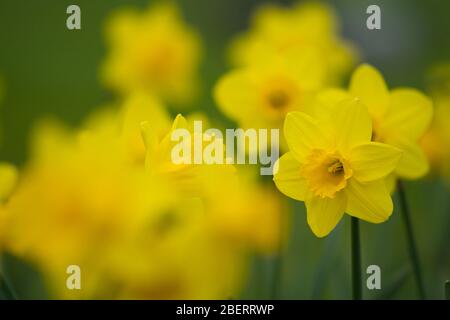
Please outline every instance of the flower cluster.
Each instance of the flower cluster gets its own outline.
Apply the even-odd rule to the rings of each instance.
[[[229,50],[234,69],[219,77],[212,93],[218,108],[241,128],[282,129],[280,146],[284,152],[275,165],[273,183],[258,176],[254,167],[225,164],[175,164],[171,158],[173,132],[181,128],[193,133],[193,121],[200,118],[207,124],[211,120],[203,113],[171,116],[168,106],[189,104],[198,92],[201,43],[199,34],[183,20],[179,11],[173,4],[157,4],[142,11],[122,9],[106,22],[107,55],[100,71],[102,82],[117,93],[118,99],[105,108],[98,108],[78,128],[68,128],[56,120],[43,120],[33,131],[29,158],[20,172],[10,164],[0,163],[0,248],[32,264],[43,274],[51,296],[65,298],[223,299],[236,296],[244,284],[250,254],[272,254],[284,243],[287,205],[280,193],[305,203],[308,223],[316,237],[326,237],[346,214],[374,224],[386,221],[393,212],[392,194],[397,179],[415,179],[425,176],[431,164],[443,163],[449,156],[441,145],[450,146],[448,130],[450,98],[440,93],[435,99],[439,114],[427,134],[433,115],[432,102],[424,93],[412,88],[390,89],[379,71],[366,63],[354,69],[358,58],[357,49],[340,35],[339,22],[331,7],[314,2],[286,7],[271,5],[261,7],[253,16],[250,29],[233,40]],[[83,290],[66,290],[66,266],[78,264],[83,272]],[[348,87],[342,81],[353,70]]]

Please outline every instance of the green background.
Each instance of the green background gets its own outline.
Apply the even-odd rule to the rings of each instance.
[[[94,108],[114,100],[113,94],[102,88],[98,79],[98,69],[106,53],[103,32],[104,20],[113,9],[128,5],[145,8],[149,1],[89,0],[66,1],[58,0],[0,0],[0,75],[5,85],[3,98],[0,104],[0,159],[20,165],[26,161],[29,132],[35,122],[44,116],[55,116],[69,124],[76,125]],[[379,68],[391,86],[411,86],[426,90],[426,71],[433,63],[450,59],[450,2],[442,0],[420,1],[403,0],[389,1],[344,1],[328,1],[336,7],[341,18],[345,37],[353,40],[362,51],[363,59]],[[295,212],[292,216],[291,238],[283,256],[280,298],[292,299],[325,298],[350,298],[350,219],[344,219],[332,235],[324,240],[315,238],[307,227],[303,204],[291,202]],[[215,80],[228,69],[225,56],[226,45],[236,33],[247,28],[251,12],[261,2],[254,0],[179,0],[179,4],[186,20],[200,32],[204,43],[204,57],[201,69],[203,95],[195,104],[196,110],[202,110],[226,124],[233,124],[223,117],[214,105],[210,92]],[[442,182],[435,179],[407,184],[407,194],[411,203],[412,215],[429,297],[442,299],[444,281],[450,278],[450,221],[449,188]],[[382,290],[364,291],[365,298],[417,298],[405,243],[405,236],[399,212],[395,212],[387,223],[378,226],[362,223],[362,254],[364,267],[373,264],[380,265],[382,272]],[[44,298],[45,294],[38,277],[30,267],[6,255],[4,259],[5,268],[19,298]],[[273,263],[267,258],[256,258],[249,282],[243,293],[243,298],[270,298],[270,276]],[[382,12],[382,30],[369,31],[366,27],[366,7],[371,4],[379,4]],[[82,30],[69,31],[66,27],[66,7],[75,3],[81,7]]]

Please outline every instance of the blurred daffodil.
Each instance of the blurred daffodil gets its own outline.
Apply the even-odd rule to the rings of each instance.
[[[192,120],[188,121],[181,115],[177,115],[168,133],[162,138],[158,138],[153,129],[152,122],[148,121],[142,123],[142,132],[147,150],[145,164],[147,171],[153,176],[162,177],[171,184],[173,188],[185,196],[199,198],[208,214],[205,218],[212,229],[224,239],[238,247],[254,250],[265,253],[273,252],[281,238],[279,231],[282,217],[280,200],[268,189],[258,185],[254,179],[238,177],[236,169],[233,165],[221,164],[174,164],[171,158],[171,152],[176,143],[170,140],[171,135],[174,130],[181,128],[193,132]],[[190,137],[194,140],[194,134]],[[192,141],[191,146],[195,145]]]
[[[277,163],[274,175],[275,184],[280,191],[290,197],[305,202],[308,223],[315,235],[321,237],[328,235],[341,219],[344,213],[372,223],[380,223],[388,219],[393,209],[392,199],[385,185],[385,177],[394,171],[401,156],[401,152],[398,148],[381,143],[372,141],[372,122],[366,107],[358,99],[348,99],[336,104],[326,112],[321,112],[315,117],[299,112],[294,112],[287,115],[284,127],[285,134],[290,151],[281,157]]]
[[[145,146],[141,134],[141,122],[145,120],[151,120],[152,127],[157,138],[162,138],[167,132],[167,128],[169,128],[171,124],[171,120],[169,115],[166,110],[165,106],[153,95],[140,91],[136,91],[129,95],[125,100],[121,107],[119,117],[121,124],[121,139],[125,148],[128,148],[131,158],[143,164],[145,156]]]
[[[450,122],[450,97],[436,97],[434,100],[435,107],[433,120],[429,129],[420,140],[420,147],[423,149],[428,160],[433,174],[438,174],[448,178],[450,175],[450,131],[448,125]]]
[[[31,159],[25,167],[23,178],[2,212],[5,248],[13,254],[33,263],[44,275],[52,297],[67,298],[95,298],[176,299],[225,298],[235,293],[240,284],[244,259],[241,252],[218,237],[212,230],[204,218],[205,213],[202,203],[179,194],[166,180],[147,174],[142,164],[130,163],[129,155],[123,147],[121,132],[117,130],[117,119],[114,113],[102,113],[89,121],[81,131],[72,131],[52,122],[46,122],[35,131]],[[66,286],[66,268],[73,264],[79,265],[83,275],[82,290],[68,290]]]
[[[428,159],[434,175],[435,174],[442,175],[448,179],[450,178],[450,127],[449,129],[450,117],[450,62],[437,64],[431,68],[428,75],[430,87],[430,92],[435,107],[433,120],[429,129],[421,139],[420,144]]]
[[[262,6],[253,16],[250,30],[243,34],[234,41],[231,47],[231,59],[235,65],[247,65],[266,60],[268,55],[275,53],[283,54],[293,49],[299,51],[314,49],[321,63],[327,71],[327,82],[333,83],[339,80],[352,67],[356,60],[356,53],[352,46],[339,35],[340,29],[339,22],[332,8],[323,3],[317,2],[308,2],[297,4],[290,8],[272,4]]]
[[[350,86],[348,92],[338,89],[331,89],[320,94],[319,99],[326,104],[331,103],[350,97],[357,97],[367,107],[373,123],[372,141],[385,143],[401,149],[403,153],[399,163],[394,172],[399,178],[416,179],[425,175],[430,167],[423,151],[420,147],[418,142],[430,125],[433,113],[432,101],[418,90],[410,88],[401,88],[389,90],[381,74],[374,67],[364,64],[357,68],[351,78]],[[319,107],[316,112],[321,112]]]
[[[221,189],[210,189],[205,199],[205,207],[209,214],[209,221],[218,233],[224,236],[227,241],[236,245],[242,247],[264,254],[272,254],[279,248],[280,242],[287,237],[286,227],[287,225],[287,218],[286,211],[279,196],[275,193],[273,189],[260,183],[256,178],[249,173],[238,172],[240,174],[220,181]]]
[[[142,90],[152,92],[166,101],[177,104],[183,104],[188,102],[192,99],[197,88],[197,68],[199,63],[200,49],[200,40],[195,31],[182,20],[179,12],[173,4],[166,3],[154,5],[144,12],[123,9],[111,17],[106,28],[109,49],[109,53],[101,71],[102,79],[106,85],[123,93],[128,93],[135,90]]]
[[[240,68],[224,75],[218,82],[214,91],[214,96],[217,104],[226,115],[237,122],[241,128],[281,128],[286,114],[292,111],[303,111],[310,103],[319,89],[323,88],[324,74],[322,65],[314,51],[305,51],[303,52],[292,52],[288,55],[283,56],[275,55],[262,63]]]

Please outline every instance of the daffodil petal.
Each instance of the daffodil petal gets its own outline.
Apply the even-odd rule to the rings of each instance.
[[[326,89],[320,92],[317,96],[317,100],[326,106],[332,106],[344,100],[349,99],[352,97],[348,92],[342,89],[336,88],[332,88],[330,89]]]
[[[356,69],[351,78],[349,91],[352,95],[361,99],[368,108],[370,113],[376,117],[381,117],[388,107],[390,98],[388,89],[383,77],[379,71],[373,67],[367,64],[364,64]]]
[[[0,163],[0,202],[4,200],[9,196],[13,189],[17,181],[18,176],[18,172],[16,168],[12,165],[5,163]]]
[[[180,114],[178,114],[174,120],[172,126],[171,130],[182,129],[189,129],[189,126],[186,119]]]
[[[386,221],[392,213],[393,209],[393,204],[384,179],[377,180],[372,182],[362,183],[354,179],[350,179],[345,190],[347,197],[347,205],[346,212],[350,215],[372,223],[380,223]]]
[[[342,192],[338,192],[334,198],[322,198],[313,196],[305,201],[307,212],[307,221],[314,234],[318,237],[325,237],[334,229],[343,216],[346,206],[346,195]]]
[[[404,139],[398,139],[389,143],[397,147],[403,151],[402,155],[396,168],[395,173],[402,178],[411,179],[415,179],[419,178],[423,176],[428,173],[429,168],[429,164],[427,159],[423,151],[418,144],[408,140]]]
[[[301,164],[296,160],[291,152],[289,152],[280,157],[276,163],[274,169],[274,180],[275,184],[280,191],[287,196],[300,201],[304,201],[307,190],[307,185],[305,179],[301,175]]]
[[[390,194],[392,194],[395,192],[396,188],[397,176],[395,173],[390,173],[385,179],[385,184],[387,189]]]
[[[353,176],[358,180],[362,182],[366,182],[375,180],[386,177],[389,174],[394,171],[399,161],[402,154],[401,150],[395,147],[386,144],[375,142],[369,142],[369,143],[358,145],[351,150],[351,167],[353,171]]]
[[[214,97],[217,104],[226,115],[235,120],[246,119],[249,117],[254,117],[253,113],[255,109],[256,99],[256,94],[257,90],[251,80],[251,78],[244,70],[239,70],[228,73],[219,80],[214,89]]]
[[[341,89],[335,88],[324,90],[317,94],[316,99],[312,103],[306,104],[303,111],[310,115],[314,118],[317,119],[320,124],[321,128],[327,128],[332,129],[335,123],[334,114],[333,110],[335,110],[336,105],[344,100],[352,98],[350,94],[346,91]],[[333,135],[336,133],[332,131],[331,134]]]
[[[292,112],[287,114],[284,124],[284,135],[290,150],[298,161],[302,163],[309,154],[312,149],[317,148],[325,148],[329,143],[329,141],[319,126],[317,121],[307,114],[300,112]]]
[[[432,103],[430,99],[417,90],[411,89],[396,89],[391,92],[391,102],[389,107],[382,122],[380,122],[380,129],[383,135],[388,137],[398,135],[415,141],[423,135],[431,123],[433,111]]]
[[[332,112],[334,121],[336,142],[337,148],[342,152],[346,153],[351,150],[354,146],[365,143],[370,142],[372,134],[372,121],[366,107],[357,99],[347,99],[337,104]]]

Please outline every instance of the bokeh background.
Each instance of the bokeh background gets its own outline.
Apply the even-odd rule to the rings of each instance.
[[[104,21],[111,10],[124,6],[147,7],[149,0],[109,1],[79,0],[75,3],[81,7],[82,30],[71,31],[66,28],[66,8],[75,1],[49,0],[34,1],[18,0],[1,0],[0,5],[0,72],[4,85],[4,97],[0,109],[1,128],[0,159],[20,166],[26,161],[30,130],[37,119],[51,114],[71,125],[77,125],[96,107],[110,101],[114,95],[100,85],[98,69],[105,56]],[[354,41],[360,49],[364,60],[380,69],[391,86],[410,86],[427,91],[426,75],[431,65],[450,58],[450,22],[448,18],[450,2],[441,0],[353,1],[328,1],[337,11],[342,20],[344,37]],[[289,240],[282,257],[279,297],[287,299],[309,299],[350,298],[350,219],[344,219],[332,235],[324,239],[318,239],[308,230],[303,204],[291,201],[292,210]],[[179,0],[178,4],[186,21],[198,30],[205,45],[201,68],[202,93],[193,105],[228,128],[234,123],[222,115],[213,101],[211,90],[217,79],[229,68],[225,52],[229,40],[238,32],[247,29],[251,12],[263,1],[251,0],[241,1]],[[439,178],[431,178],[406,184],[408,199],[411,203],[413,221],[428,294],[431,298],[442,299],[445,280],[450,279],[450,186]],[[365,297],[375,299],[413,299],[417,297],[406,246],[406,238],[399,212],[394,212],[392,219],[381,225],[361,224],[363,267],[373,264],[380,265],[382,272],[382,290],[364,291]],[[11,256],[5,256],[4,263],[9,270],[8,276],[22,298],[46,298],[47,294],[36,271],[33,267]],[[258,299],[270,298],[271,287],[270,276],[274,267],[272,258],[254,256],[250,276],[240,297]],[[382,10],[382,30],[369,31],[366,27],[366,7],[371,4],[378,4]],[[278,1],[287,4],[291,1]]]

